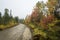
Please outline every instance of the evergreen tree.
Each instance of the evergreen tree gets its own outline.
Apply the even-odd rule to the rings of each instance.
[[[1,11],[0,14],[0,26],[2,24],[2,20]]]
[[[8,24],[9,22],[9,20],[10,18],[8,13],[9,11],[6,7],[5,12],[3,18],[4,20],[4,24]]]
[[[15,20],[12,19],[14,19],[12,15],[12,10],[10,10],[10,20],[11,22]]]
[[[15,17],[15,22],[18,23],[19,22],[19,18],[17,17]]]

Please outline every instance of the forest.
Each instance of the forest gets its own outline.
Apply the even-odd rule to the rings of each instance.
[[[33,10],[31,14],[31,15],[26,16],[25,21],[24,19],[24,23],[28,26],[29,26],[29,27],[32,31],[33,36],[33,40],[60,40],[60,1],[58,0],[48,0],[47,4],[46,2],[45,4],[43,1],[41,3],[39,0],[33,8]]]
[[[14,17],[13,18],[12,11],[13,10],[10,10],[6,8],[5,8],[3,17],[1,11],[0,14],[0,29],[3,29],[12,27],[18,24],[19,24],[19,20],[18,16]]]
[[[17,16],[13,17],[12,12],[13,11],[6,8],[4,10],[4,16],[0,11],[0,29],[3,29],[1,30],[8,28],[18,25],[20,23],[24,24],[31,29],[32,34],[33,38],[32,36],[33,40],[60,40],[60,0],[48,0],[45,4],[43,1],[39,1],[34,5],[31,15],[27,15],[25,19],[19,19],[19,17]],[[19,25],[19,27],[20,27],[20,26]]]

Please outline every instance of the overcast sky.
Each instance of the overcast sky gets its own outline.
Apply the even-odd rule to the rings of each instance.
[[[46,2],[48,0],[0,0],[0,13],[1,11],[3,15],[4,11],[4,9],[7,8],[10,10],[11,8],[12,12],[13,17],[14,16],[18,16],[20,18],[25,18],[27,14],[28,15],[31,14],[33,8],[38,1],[42,1]]]

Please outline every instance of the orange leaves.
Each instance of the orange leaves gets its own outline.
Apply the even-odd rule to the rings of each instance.
[[[51,12],[53,12],[54,8],[52,7],[50,7],[49,10]]]
[[[31,20],[31,16],[29,15],[27,15],[25,19],[25,23],[28,24]]]
[[[57,0],[48,0],[47,4],[47,8],[48,7],[50,12],[54,12],[53,11],[57,3]]]
[[[43,18],[41,21],[41,26],[46,29],[49,27],[47,25],[52,22],[54,21],[54,16],[52,15],[48,15],[48,16]]]
[[[31,15],[31,21],[34,21],[35,22],[39,20],[39,12],[38,8],[34,8],[34,10]]]
[[[38,15],[36,11],[35,11],[33,12],[32,12],[31,16],[34,18],[36,18]]]
[[[55,1],[57,0],[52,0],[51,2],[50,0],[50,4],[54,6],[54,4],[55,6],[57,2]]]
[[[53,21],[54,20],[54,16],[53,15],[49,15],[47,18],[47,20],[49,23]]]

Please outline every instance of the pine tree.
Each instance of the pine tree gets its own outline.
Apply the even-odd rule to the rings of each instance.
[[[17,17],[15,17],[15,22],[18,23],[19,22],[19,18]]]
[[[8,13],[9,11],[6,7],[5,12],[3,18],[4,20],[4,24],[8,24],[9,22],[9,20],[10,18]]]
[[[0,14],[0,26],[2,24],[2,20],[1,11]]]
[[[10,21],[14,21],[13,18],[12,14],[12,10],[10,10],[10,16],[9,14],[10,18]]]

